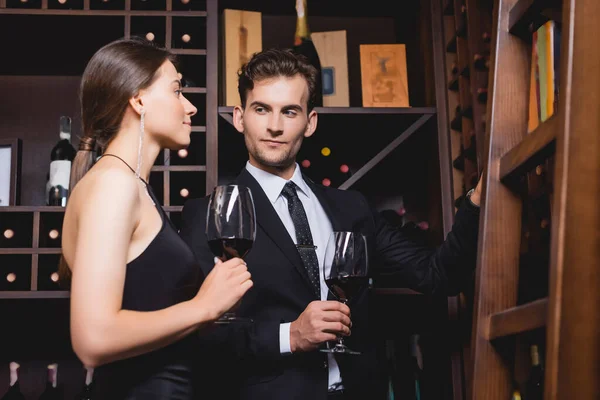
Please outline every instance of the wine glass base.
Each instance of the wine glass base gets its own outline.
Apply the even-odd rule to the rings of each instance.
[[[331,348],[320,349],[321,352],[339,354],[340,354],[361,355],[361,353],[357,351],[352,350],[344,345],[340,345],[338,344]]]

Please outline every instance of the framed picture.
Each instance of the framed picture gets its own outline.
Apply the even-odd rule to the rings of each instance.
[[[406,58],[406,49],[404,44],[363,44],[359,46],[360,52],[362,93],[363,107],[410,107],[408,85]]]
[[[4,139],[0,138],[0,206],[15,206],[20,204],[20,188],[22,140],[18,138],[10,139]]]

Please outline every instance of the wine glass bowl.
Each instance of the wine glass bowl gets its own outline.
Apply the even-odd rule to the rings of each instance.
[[[325,253],[324,266],[323,270],[325,283],[337,300],[345,304],[349,303],[363,288],[367,286],[369,278],[368,273],[368,253],[366,237],[360,233],[347,231],[334,231],[329,238]],[[342,336],[338,336],[337,341],[334,347],[329,347],[320,351],[326,352],[348,354],[359,354],[361,353],[350,349],[344,344]]]
[[[239,185],[220,185],[215,187],[209,198],[206,220],[206,235],[211,252],[223,262],[235,257],[245,258],[252,248],[256,234],[256,215],[251,190],[247,187]],[[237,317],[235,313],[227,312],[216,323],[226,323],[240,321],[249,321],[249,319]]]

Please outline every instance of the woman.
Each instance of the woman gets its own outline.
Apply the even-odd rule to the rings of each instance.
[[[239,258],[217,263],[214,270],[203,280],[192,251],[182,240],[147,183],[151,169],[160,151],[165,148],[177,150],[190,144],[191,118],[198,110],[181,94],[181,85],[172,54],[143,40],[117,40],[103,47],[92,57],[82,77],[81,100],[83,131],[80,147],[72,166],[70,198],[65,211],[62,248],[63,253],[62,278],[71,278],[71,337],[74,350],[84,364],[94,368],[98,399],[191,399],[193,395],[191,376],[196,345],[194,331],[210,324],[234,306],[252,285],[245,263]],[[94,165],[92,151],[97,143],[102,148],[103,155]]]

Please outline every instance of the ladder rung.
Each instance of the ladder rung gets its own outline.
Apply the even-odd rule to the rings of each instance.
[[[495,314],[491,315],[489,319],[488,332],[488,340],[491,340],[524,332],[529,331],[546,326],[547,318],[548,298],[543,298],[532,302],[517,306]]]
[[[542,123],[532,132],[503,156],[500,161],[500,180],[505,183],[532,170],[537,165],[553,154],[555,150],[555,140],[558,134],[560,127],[560,120],[556,115]]]

